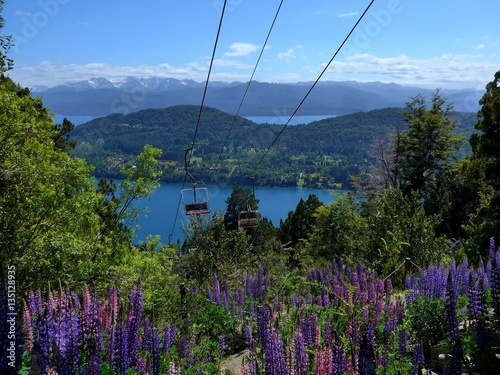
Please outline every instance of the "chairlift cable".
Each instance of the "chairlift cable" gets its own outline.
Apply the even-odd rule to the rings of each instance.
[[[216,51],[221,29],[225,11],[227,0],[224,0],[224,4],[222,10],[221,16],[215,41],[210,63],[207,78],[205,84],[201,105],[199,110],[198,117],[191,147],[191,153],[187,165],[189,166],[193,151],[195,146],[196,138],[200,122],[204,104],[209,82],[215,56]]]
[[[196,138],[200,122],[205,99],[211,72],[219,38],[223,20],[227,2],[227,0],[224,1],[215,41],[208,72],[203,94],[201,105],[199,111],[196,125],[191,147],[190,146],[191,152],[189,160],[185,166],[187,172],[187,167],[189,166],[193,150],[196,142]],[[171,232],[169,236],[169,245],[175,229],[177,220],[180,206],[182,201],[182,193],[181,195],[178,204],[174,221]],[[184,189],[186,182],[187,178],[187,174],[185,174],[182,189]],[[185,156],[185,165],[186,163],[186,154]]]
[[[327,70],[342,48],[356,28],[370,8],[375,0],[371,0],[371,1],[366,8],[338,48],[330,60],[326,65],[316,80],[305,95],[304,97],[282,128],[264,154],[252,170],[250,174],[254,176],[255,172],[281,135],[289,124],[292,118],[293,118],[312,91],[323,75]]]
[[[258,58],[255,65],[249,81],[248,82],[242,98],[236,113],[234,116],[232,123],[228,132],[225,140],[223,144],[217,160],[213,167],[216,167],[220,161],[223,151],[227,143],[236,121],[242,107],[244,101],[249,89],[251,82],[252,82],[258,66],[260,62],[261,58],[266,47],[271,33],[273,29],[283,3],[283,0],[281,0],[276,12],[273,20],[269,30],[266,37],[265,41],[262,47]]]

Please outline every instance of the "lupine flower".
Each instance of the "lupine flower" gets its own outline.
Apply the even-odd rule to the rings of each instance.
[[[225,356],[226,346],[224,336],[220,336],[219,345],[219,354],[221,358]]]
[[[253,344],[252,327],[249,325],[248,324],[245,328],[245,341],[247,345],[248,349],[252,350]]]
[[[450,272],[448,279],[448,282],[446,292],[446,302],[445,307],[447,318],[450,340],[455,343],[458,339],[459,329],[459,325],[458,318],[456,310],[457,302],[457,296],[455,292],[456,290],[454,286],[452,277]]]
[[[186,356],[186,352],[187,340],[185,336],[183,336],[180,338],[179,347],[179,356],[180,358],[184,358]]]
[[[135,366],[138,356],[138,352],[139,332],[142,315],[142,311],[143,297],[141,290],[137,287],[133,289],[129,298],[130,304],[128,316],[127,321],[127,339],[129,347],[129,358],[131,366]]]
[[[331,348],[327,348],[318,350],[315,357],[315,375],[331,374],[333,370],[332,363],[332,353]]]
[[[345,371],[344,356],[344,349],[343,344],[337,334],[335,334],[335,340],[332,347],[332,375],[343,375]]]
[[[113,369],[119,374],[125,374],[128,370],[130,365],[129,354],[129,348],[128,337],[127,331],[123,323],[118,323],[115,332],[115,336],[113,339],[114,346],[113,353]]]
[[[217,274],[214,274],[213,280],[214,284],[214,300],[217,305],[220,305],[221,303],[220,287],[218,279]]]
[[[258,339],[263,348],[266,348],[268,341],[270,318],[270,313],[267,307],[259,305],[257,313],[257,333]]]
[[[422,346],[420,344],[416,344],[413,349],[413,353],[412,366],[411,374],[414,375],[421,374],[421,370],[425,367],[425,363]]]
[[[280,334],[273,327],[269,334],[269,339],[268,344],[265,348],[265,363],[266,375],[288,375],[288,370],[286,366],[286,362],[283,343]]]
[[[163,347],[162,349],[164,354],[167,354],[176,338],[177,328],[175,324],[167,324],[165,327],[164,334]]]
[[[299,330],[298,332],[296,332],[294,337],[295,361],[295,375],[307,375],[307,354],[305,351],[305,341],[302,334]]]

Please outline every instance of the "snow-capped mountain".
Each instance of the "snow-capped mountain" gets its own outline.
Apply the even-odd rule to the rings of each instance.
[[[99,77],[77,82],[70,82],[50,88],[40,86],[32,88],[34,92],[78,92],[99,89],[116,89],[128,92],[133,92],[138,90],[150,92],[168,91],[189,88],[195,88],[204,87],[205,82],[198,82],[188,79],[179,80],[172,78],[155,77],[147,78],[138,78],[129,76],[121,80],[109,80],[105,78]],[[223,82],[210,82],[210,87],[218,87],[233,86],[242,83],[238,82],[227,83]]]

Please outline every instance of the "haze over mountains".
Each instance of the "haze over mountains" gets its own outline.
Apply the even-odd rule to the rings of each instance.
[[[117,113],[126,114],[144,109],[165,107],[184,104],[199,105],[202,101],[205,83],[191,80],[181,80],[160,77],[144,78],[129,77],[120,81],[110,80],[100,77],[84,81],[69,83],[51,88],[45,87],[32,87],[34,95],[42,97],[45,105],[58,114],[65,115],[92,116],[102,116]],[[420,94],[429,98],[435,90],[377,82],[362,83],[351,81],[338,82],[329,81],[318,83],[295,115],[329,115],[333,116],[390,107],[403,107],[410,98]],[[240,116],[286,116],[292,114],[312,86],[312,82],[282,83],[267,83],[252,81],[239,112]],[[237,112],[248,84],[241,82],[210,82],[205,99],[205,105],[233,114]],[[456,111],[475,112],[479,109],[479,100],[484,93],[471,89],[463,90],[442,90],[443,95]]]

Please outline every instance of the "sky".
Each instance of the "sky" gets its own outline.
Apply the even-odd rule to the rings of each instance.
[[[59,0],[6,0],[2,15],[6,23],[1,33],[14,36],[15,47],[8,53],[16,65],[8,75],[23,86],[51,86],[99,77],[119,81],[129,76],[149,78],[157,76],[198,81],[248,82],[262,52],[253,80],[263,82],[286,83],[315,81],[321,75],[320,81],[349,81],[369,82],[376,81],[431,88],[457,89],[470,88],[482,90],[500,68],[500,7],[497,0],[375,0],[334,59],[330,62],[346,37],[370,4],[371,0],[284,0],[266,44],[267,37],[281,0],[227,0],[218,39],[218,30],[225,0]],[[215,44],[215,55],[211,71],[208,75]]]

